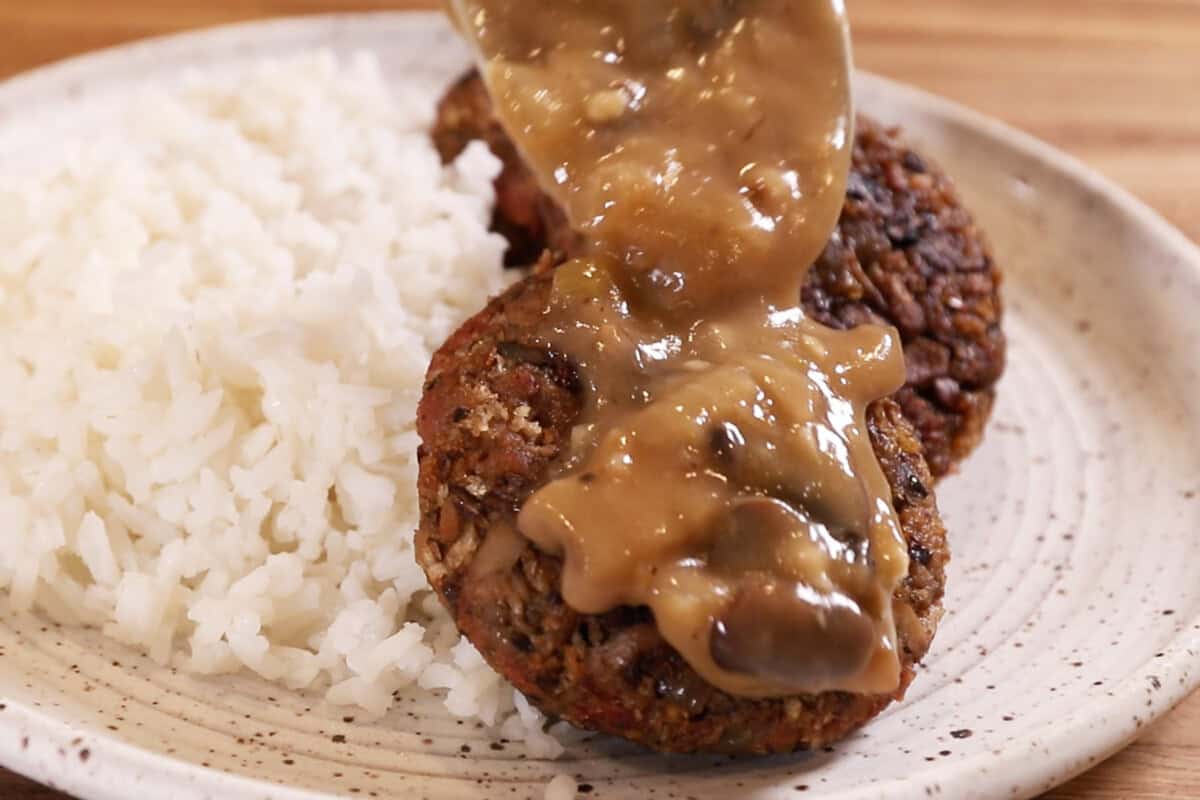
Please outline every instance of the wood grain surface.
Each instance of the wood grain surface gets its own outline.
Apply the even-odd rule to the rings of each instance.
[[[1026,130],[1070,152],[1132,190],[1199,242],[1200,234],[1200,0],[849,0],[859,64],[869,69],[960,101]],[[84,51],[184,29],[283,14],[435,7],[431,0],[83,0],[0,0],[0,77]],[[1200,698],[1189,700],[1125,751],[1067,785],[1045,796],[1044,800],[1154,800],[1200,798]],[[60,800],[63,796],[0,770],[0,798],[7,800]]]

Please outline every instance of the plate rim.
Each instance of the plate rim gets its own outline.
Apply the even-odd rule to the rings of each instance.
[[[332,795],[224,772],[126,743],[113,735],[76,729],[71,722],[0,695],[0,766],[60,789],[94,800],[125,800],[129,788],[121,777],[137,773],[142,791],[158,788],[174,797],[229,796],[268,796],[282,800],[331,800]],[[385,11],[301,15],[253,20],[152,37],[97,50],[38,67],[0,81],[0,128],[7,124],[2,111],[25,98],[62,91],[81,78],[109,74],[137,63],[151,64],[162,56],[184,61],[243,38],[285,44],[334,26],[352,38],[355,31],[381,24],[442,25],[445,17],[437,11]],[[859,69],[855,80],[924,113],[962,127],[1036,161],[1041,168],[1091,192],[1160,243],[1164,251],[1177,256],[1176,268],[1200,275],[1200,247],[1132,192],[1060,149],[1010,125],[942,96]],[[1091,723],[1099,714],[1078,711],[1054,725],[1038,728],[1000,754],[981,753],[958,761],[938,775],[940,791],[966,791],[981,767],[1000,768],[1022,763],[1026,777],[1022,781],[1027,792],[1042,791],[1047,780],[1059,784],[1091,768],[1135,739],[1144,729],[1097,734]],[[1148,659],[1114,687],[1113,696],[1100,708],[1122,714],[1136,710],[1147,726],[1170,712],[1200,688],[1200,669],[1192,670],[1189,663],[1200,650],[1200,617],[1167,644],[1171,658]],[[94,756],[78,768],[51,772],[49,754],[81,739]],[[847,793],[843,797],[887,797],[924,786],[913,778],[896,777]],[[1147,709],[1142,685],[1151,665],[1164,686]],[[1095,743],[1090,762],[1063,746],[1086,732]],[[25,730],[28,744],[4,732]],[[1038,768],[1032,768],[1029,756],[1037,753]],[[1048,731],[1046,739],[1033,736]]]

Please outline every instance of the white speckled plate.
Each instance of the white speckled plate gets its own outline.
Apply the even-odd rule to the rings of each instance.
[[[1182,236],[1127,194],[1032,139],[936,99],[871,76],[861,76],[859,104],[878,118],[903,123],[920,146],[949,169],[994,241],[1006,270],[1011,363],[987,442],[963,472],[939,489],[955,552],[942,630],[908,700],[836,750],[768,760],[662,759],[608,739],[574,746],[554,765],[526,759],[515,745],[493,750],[481,731],[450,719],[433,704],[406,706],[379,723],[356,723],[318,701],[250,679],[199,680],[169,671],[97,635],[0,612],[0,763],[86,798],[312,798],[325,797],[540,798],[546,779],[560,771],[576,775],[594,797],[889,798],[939,796],[954,798],[1027,797],[1069,778],[1113,752],[1200,683],[1200,585],[1195,571],[1200,559],[1200,377],[1194,343],[1200,334],[1200,255]],[[440,85],[463,67],[463,51],[437,16],[396,14],[312,19],[236,27],[137,45],[54,66],[0,86],[0,157],[32,116],[47,114],[38,134],[51,147],[63,107],[83,103],[103,114],[103,95],[149,73],[314,47],[377,50],[389,70],[415,72]]]

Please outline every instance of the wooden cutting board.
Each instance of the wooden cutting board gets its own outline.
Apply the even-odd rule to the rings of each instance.
[[[1200,0],[850,0],[858,62],[867,69],[931,90],[1009,122],[1077,156],[1138,194],[1198,242],[1200,235]],[[0,77],[90,49],[194,27],[285,14],[437,7],[433,0],[109,0],[0,0]],[[1183,800],[1200,796],[1200,694],[1151,729],[1135,745],[1067,785],[1045,796],[1044,800]],[[61,800],[63,796],[0,769],[0,797],[9,800]]]

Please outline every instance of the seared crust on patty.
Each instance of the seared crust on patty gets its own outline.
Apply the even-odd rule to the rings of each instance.
[[[707,685],[659,634],[647,608],[620,608],[602,615],[580,615],[565,605],[560,593],[561,559],[541,552],[516,532],[516,514],[528,497],[545,482],[549,465],[561,454],[582,407],[581,386],[573,365],[536,342],[535,335],[551,294],[552,274],[544,271],[523,280],[462,326],[433,358],[419,409],[421,518],[416,554],[432,585],[461,630],[492,665],[543,710],[580,726],[621,736],[663,752],[773,753],[820,746],[846,736],[903,694],[932,639],[938,621],[948,551],[927,468],[916,433],[893,400],[878,401],[867,411],[871,438],[889,484],[911,557],[910,572],[893,597],[904,674],[900,689],[890,696],[867,696],[838,692],[764,700],[734,697]]]
[[[836,233],[810,273],[803,291],[803,305],[812,316],[831,327],[846,328],[869,322],[894,325],[902,335],[909,381],[896,398],[920,435],[931,471],[938,478],[948,473],[979,443],[993,403],[995,386],[1004,368],[1006,345],[1001,326],[1000,273],[984,237],[962,205],[951,182],[941,171],[904,145],[897,132],[860,117],[846,202]],[[546,249],[559,261],[577,246],[563,213],[541,190],[493,113],[492,103],[477,73],[461,79],[442,101],[433,135],[443,159],[453,159],[470,141],[482,138],[505,165],[498,180],[494,228],[509,240],[508,264],[521,266],[535,262]]]

